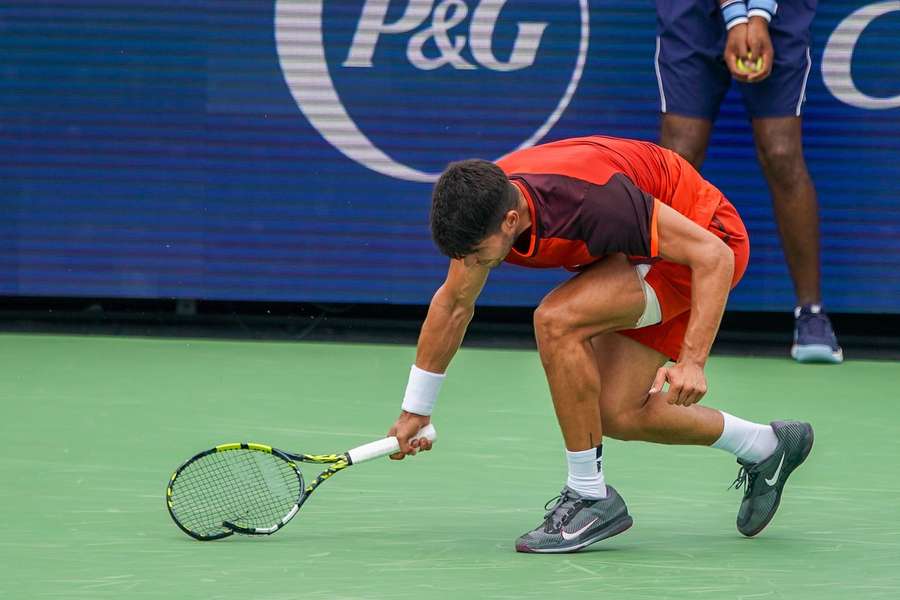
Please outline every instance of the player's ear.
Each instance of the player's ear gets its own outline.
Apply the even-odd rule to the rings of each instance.
[[[504,217],[502,224],[507,233],[514,232],[518,224],[519,216],[518,212],[513,209],[507,212]]]

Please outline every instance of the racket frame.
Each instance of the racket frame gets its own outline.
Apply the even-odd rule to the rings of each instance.
[[[315,485],[307,486],[301,470],[295,462],[307,455],[293,455],[264,444],[246,442],[221,444],[197,454],[187,460],[179,466],[168,481],[166,489],[166,506],[171,518],[180,529],[192,538],[202,541],[210,541],[232,536],[235,532],[250,535],[267,535],[273,533],[282,527],[293,518],[308,495],[321,481],[316,480]],[[236,450],[248,450],[261,452],[269,454],[288,464],[297,476],[300,491],[298,497],[289,513],[278,523],[272,527],[248,529],[224,521],[223,525],[228,531],[209,535],[204,535],[191,530],[184,525],[175,514],[173,502],[174,489],[179,475],[190,465],[212,454]]]
[[[264,444],[245,442],[221,444],[197,454],[187,460],[178,467],[169,480],[166,490],[166,503],[169,514],[178,527],[188,535],[200,541],[210,541],[225,538],[237,533],[245,535],[271,535],[286,525],[297,513],[311,494],[317,489],[320,484],[351,465],[381,457],[399,450],[398,441],[393,437],[387,437],[352,449],[344,453],[315,455],[290,453]],[[239,449],[263,452],[271,455],[287,463],[294,471],[299,481],[300,493],[293,507],[278,523],[266,528],[245,528],[225,520],[222,525],[227,531],[211,535],[204,535],[191,531],[181,523],[175,514],[173,504],[173,489],[179,475],[186,467],[211,454]],[[331,465],[307,485],[297,462]],[[429,424],[418,432],[415,437],[424,437],[432,441],[436,439],[436,432],[433,425]]]

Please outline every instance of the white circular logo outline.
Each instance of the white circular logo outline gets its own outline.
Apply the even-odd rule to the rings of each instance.
[[[847,104],[858,108],[874,110],[882,110],[900,107],[900,94],[888,97],[876,97],[864,93],[856,86],[852,73],[852,58],[856,45],[864,30],[877,18],[883,15],[900,10],[900,0],[889,0],[864,6],[855,11],[842,20],[829,37],[824,50],[821,67],[824,85],[837,99]]]
[[[281,70],[292,96],[305,117],[324,139],[350,159],[374,171],[390,177],[417,182],[434,182],[440,174],[421,171],[398,162],[379,149],[358,127],[341,102],[328,68],[325,52],[323,32],[323,0],[277,0],[275,19],[276,43]],[[545,136],[561,117],[577,90],[585,65],[589,40],[589,17],[588,0],[579,0],[581,23],[579,49],[575,67],[565,92],[550,116],[532,135],[511,151],[523,149],[532,146]]]

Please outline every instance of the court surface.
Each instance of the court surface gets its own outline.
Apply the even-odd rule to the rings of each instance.
[[[816,426],[816,444],[807,463],[793,475],[777,517],[757,539],[743,539],[734,528],[740,492],[725,490],[738,471],[732,457],[718,450],[605,441],[606,478],[623,494],[636,521],[632,530],[576,555],[524,555],[513,552],[514,537],[540,522],[544,504],[564,485],[564,453],[537,354],[527,351],[463,349],[453,364],[434,418],[441,438],[433,452],[400,462],[384,460],[358,466],[327,481],[288,527],[272,537],[203,543],[191,540],[172,524],[163,504],[164,483],[181,460],[206,447],[228,441],[260,441],[290,450],[324,453],[343,450],[383,435],[397,414],[414,348],[393,346],[0,335],[2,438],[0,502],[4,519],[0,540],[0,596],[7,598],[117,598],[222,599],[643,598],[900,598],[900,406],[900,362],[849,362],[841,366],[800,366],[788,360],[712,357],[708,369],[711,389],[704,402],[750,419],[804,418]]]

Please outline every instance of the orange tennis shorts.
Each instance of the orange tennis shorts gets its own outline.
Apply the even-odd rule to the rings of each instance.
[[[623,330],[618,332],[675,360],[679,356],[690,316],[691,300],[691,269],[686,266],[663,260],[652,265],[644,280],[655,290],[660,306],[663,321],[657,324],[638,329]],[[720,192],[721,199],[707,229],[727,244],[734,254],[734,273],[732,281],[732,288],[739,282],[747,267],[750,250],[748,233],[736,209]],[[709,194],[710,188],[703,191]]]

